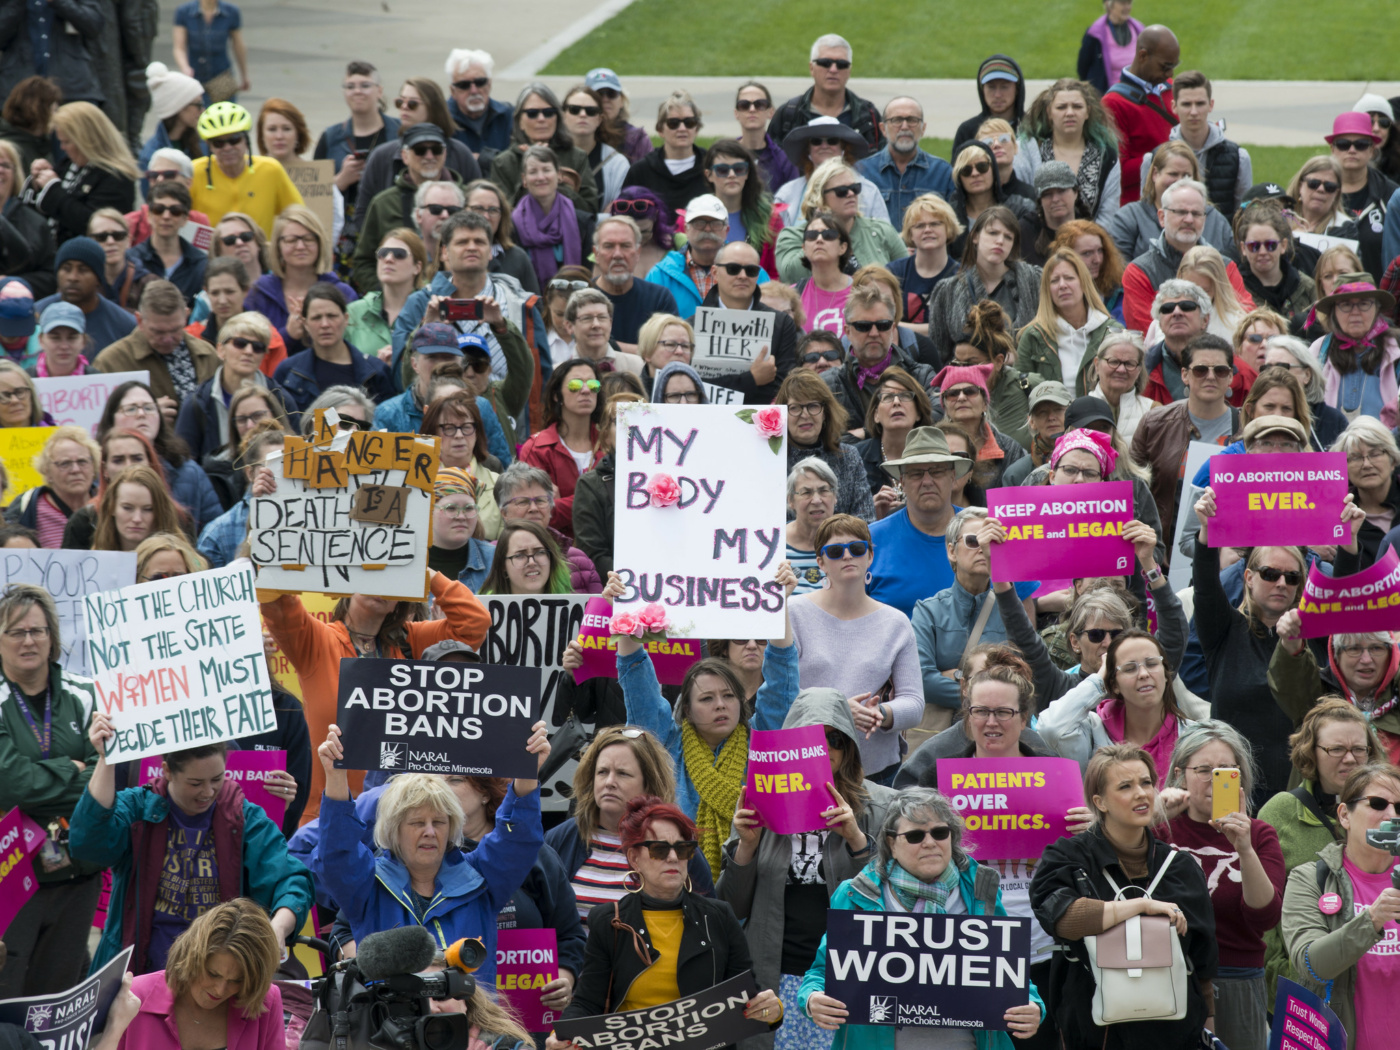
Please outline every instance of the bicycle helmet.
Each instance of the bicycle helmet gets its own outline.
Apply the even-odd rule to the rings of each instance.
[[[249,111],[236,103],[225,101],[213,104],[204,111],[197,122],[197,133],[205,140],[223,136],[250,132],[252,127],[252,121]]]

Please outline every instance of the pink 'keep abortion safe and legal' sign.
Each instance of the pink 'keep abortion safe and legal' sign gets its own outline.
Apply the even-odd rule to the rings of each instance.
[[[1340,522],[1340,512],[1348,490],[1348,470],[1344,452],[1308,452],[1300,453],[1214,455],[1211,459],[1211,487],[1215,494],[1216,516],[1210,521],[1206,536],[1211,547],[1245,547],[1265,545],[1330,545],[1349,541],[1348,528]]]
[[[1394,548],[1389,548],[1376,563],[1359,573],[1337,579],[1323,574],[1315,563],[1311,566],[1299,606],[1303,638],[1320,637],[1338,633],[1355,633],[1400,629],[1400,557]]]
[[[583,650],[583,664],[575,673],[575,680],[580,683],[596,677],[617,679],[616,645],[608,626],[612,613],[612,604],[605,598],[591,597],[586,604],[581,628],[577,639]],[[704,642],[697,638],[668,638],[645,643],[659,682],[665,685],[678,685],[682,683],[690,666],[703,656]]]
[[[812,725],[798,728],[750,732],[749,758],[744,799],[745,808],[754,809],[764,827],[778,834],[793,834],[815,831],[827,827],[821,813],[835,805],[826,785],[833,780],[824,725]]]
[[[508,928],[497,931],[496,992],[515,1008],[528,1032],[548,1032],[557,1018],[554,1011],[546,1008],[540,1000],[544,988],[558,977],[559,965],[556,929],[551,928]]]
[[[987,491],[988,514],[1007,529],[1006,541],[991,546],[990,563],[992,580],[1014,582],[1052,577],[1056,579],[1132,575],[1136,561],[1132,544],[1121,537],[1124,526],[1135,517],[1131,481],[1048,486],[1012,486]]]

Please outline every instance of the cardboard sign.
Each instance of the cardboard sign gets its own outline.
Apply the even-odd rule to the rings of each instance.
[[[384,659],[344,658],[341,662],[336,721],[343,734],[344,758],[336,763],[337,768],[479,776],[534,778],[538,760],[525,749],[534,722],[538,719],[540,672],[534,668]]]
[[[496,992],[514,1008],[526,1030],[533,1033],[549,1031],[555,1022],[555,1011],[544,1007],[540,999],[543,988],[558,977],[559,966],[556,929],[513,928],[497,930],[496,967]]]
[[[117,373],[91,373],[86,375],[34,379],[41,406],[53,419],[56,426],[71,425],[83,427],[96,440],[100,420],[110,395],[118,386],[130,381],[137,381],[149,386],[149,374],[146,370]]]
[[[1321,572],[1317,562],[1311,566],[1300,601],[1301,634],[1303,638],[1322,637],[1338,633],[1359,633],[1400,629],[1400,556],[1394,548],[1389,548],[1373,565],[1359,573],[1344,577],[1330,577]]]
[[[1348,1038],[1343,1022],[1321,997],[1293,981],[1279,977],[1268,1046],[1268,1050],[1347,1050]]]
[[[17,496],[44,483],[42,476],[33,465],[33,459],[42,449],[57,427],[0,427],[0,459],[8,474],[9,482],[0,501],[6,506]]]
[[[772,347],[775,313],[700,306],[694,316],[695,348],[691,364],[703,379],[747,372],[763,347]]]
[[[277,724],[268,678],[253,573],[246,563],[90,595],[84,599],[88,653],[96,688],[98,708],[111,718],[116,735],[107,743],[106,760],[116,763],[271,731]]]
[[[607,599],[593,596],[588,599],[577,638],[584,652],[583,665],[573,674],[578,683],[597,677],[617,679],[616,640],[608,629],[613,607]],[[699,639],[668,639],[644,642],[659,682],[665,685],[678,685],[682,683],[689,667],[704,656],[704,643]]]
[[[263,808],[273,822],[280,828],[285,817],[287,803],[285,799],[270,792],[265,785],[266,774],[273,771],[286,772],[286,750],[230,750],[227,756],[225,778],[237,782],[247,800]],[[149,783],[161,774],[162,761],[160,757],[143,759],[140,763],[139,784]]]
[[[755,730],[750,732],[747,776],[744,797],[746,807],[756,811],[764,827],[783,835],[816,831],[828,827],[820,813],[836,805],[826,787],[833,779],[823,725],[812,725],[797,728],[765,731]]]
[[[743,1013],[747,1003],[759,992],[751,971],[745,972],[699,993],[648,1009],[563,1020],[554,1024],[554,1034],[560,1041],[571,1041],[578,1050],[652,1050],[658,1046],[670,1050],[714,1050],[769,1031],[769,1025],[761,1020],[747,1021]]]
[[[940,759],[938,765],[939,786],[965,820],[969,851],[977,860],[1014,860],[1040,857],[1051,842],[1068,835],[1065,816],[1068,809],[1083,804],[1083,779],[1077,762],[1069,758],[994,758]]]
[[[134,948],[129,945],[100,970],[64,992],[0,1001],[0,1023],[12,1024],[29,1032],[44,1050],[86,1050],[95,1035],[103,1031],[110,1009],[118,994]]]
[[[615,531],[616,569],[628,589],[615,604],[620,612],[657,601],[668,609],[674,637],[719,638],[775,638],[783,635],[784,592],[773,576],[785,556],[786,412],[784,405],[736,410],[729,406],[622,403],[617,406],[617,451]]]
[[[1057,486],[1023,486],[992,489],[987,492],[988,515],[1007,527],[1007,541],[991,545],[990,566],[993,581],[1028,581],[1043,577],[1070,578],[1132,575],[1136,562],[1132,544],[1121,538],[1123,527],[1135,517],[1132,482],[1124,481]]]
[[[1029,1002],[1030,919],[998,916],[965,916],[836,910],[827,912],[825,993],[846,1005],[849,1024],[1005,1030],[1005,1010]]]
[[[327,237],[334,237],[334,193],[335,165],[333,160],[296,161],[284,166],[290,179],[300,193],[306,206],[310,208],[321,222]]]
[[[58,612],[60,629],[60,661],[65,669],[86,676],[92,675],[86,642],[87,635],[83,601],[86,595],[123,588],[134,583],[136,574],[136,556],[134,552],[121,552],[8,548],[0,551],[0,591],[14,583],[33,584],[42,587],[53,597]]]
[[[1290,454],[1215,455],[1211,459],[1211,487],[1215,494],[1217,512],[1207,528],[1207,540],[1210,547],[1248,547],[1266,545],[1323,545],[1345,543],[1349,538],[1349,527],[1338,518],[1349,488],[1346,454],[1339,452],[1309,452]]]
[[[45,831],[17,807],[13,807],[0,821],[0,937],[19,912],[39,888],[33,865],[33,856],[44,845]]]
[[[355,493],[350,514],[351,521],[399,526],[403,525],[411,489],[399,486],[365,485]]]
[[[251,558],[260,568],[258,584],[264,590],[296,593],[311,591],[343,596],[358,592],[421,602],[427,595],[427,555],[431,540],[432,480],[438,466],[439,439],[413,434],[335,431],[331,441],[318,444],[288,437],[285,448],[268,455],[267,462],[278,482],[274,494],[251,498],[248,530]],[[387,524],[354,519],[353,513],[357,491],[370,485],[405,489],[402,520]]]

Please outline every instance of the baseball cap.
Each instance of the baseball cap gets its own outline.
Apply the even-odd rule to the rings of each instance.
[[[463,654],[468,662],[480,662],[481,658],[478,652],[466,643],[456,639],[445,639],[426,648],[423,652],[421,659],[427,661],[440,661],[453,654]]]
[[[1245,427],[1242,438],[1247,447],[1256,439],[1268,433],[1285,433],[1299,443],[1300,447],[1306,448],[1308,443],[1306,434],[1301,424],[1292,418],[1280,415],[1264,415],[1254,419]]]
[[[0,278],[0,336],[12,339],[29,337],[36,329],[34,298],[29,284],[20,278]]]
[[[724,204],[714,194],[705,194],[692,199],[686,207],[685,218],[687,224],[699,218],[708,218],[728,222],[729,214]]]
[[[1253,201],[1277,200],[1287,208],[1292,209],[1295,205],[1295,201],[1282,186],[1276,183],[1267,182],[1253,185],[1241,198],[1241,206]]]
[[[1060,161],[1051,161],[1042,164],[1034,173],[1034,189],[1037,199],[1050,190],[1063,189],[1077,189],[1078,183],[1074,172],[1067,163]]]
[[[489,358],[491,354],[490,346],[482,335],[474,333],[456,334],[457,346],[464,356],[468,353],[475,353],[483,355]]]
[[[613,70],[603,67],[599,67],[588,72],[585,77],[586,86],[596,91],[602,89],[611,89],[621,93],[623,89],[619,77]]]
[[[1069,406],[1066,413],[1065,427],[1066,431],[1083,428],[1095,422],[1116,426],[1112,410],[1106,401],[1096,396],[1083,396],[1075,399]]]
[[[446,140],[442,131],[436,124],[422,122],[413,125],[406,130],[401,140],[402,148],[410,148],[419,143],[430,141],[445,145]]]
[[[1040,402],[1049,401],[1062,406],[1069,406],[1073,400],[1072,396],[1064,384],[1060,382],[1047,380],[1039,383],[1032,389],[1029,399],[1029,407],[1032,411]]]
[[[421,325],[413,334],[410,341],[410,350],[415,353],[463,356],[463,352],[460,347],[458,333],[451,325],[440,322],[431,322]]]
[[[74,304],[59,300],[52,303],[44,309],[40,317],[40,331],[46,334],[59,327],[65,327],[73,329],[80,333],[86,334],[86,323],[85,316],[80,308]]]
[[[984,63],[979,73],[979,81],[982,85],[995,80],[1004,80],[1018,83],[1021,78],[1015,67],[1009,60],[1000,58],[993,58]]]

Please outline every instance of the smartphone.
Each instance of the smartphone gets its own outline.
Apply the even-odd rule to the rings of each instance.
[[[355,150],[350,153],[351,158],[363,161],[367,159],[369,155],[369,150]]]
[[[1217,768],[1212,771],[1212,820],[1217,820],[1225,816],[1242,810],[1240,784],[1240,770],[1236,768]]]
[[[451,322],[466,321],[480,321],[482,317],[482,305],[480,301],[475,299],[468,299],[448,298],[441,303],[441,312],[446,320]]]

